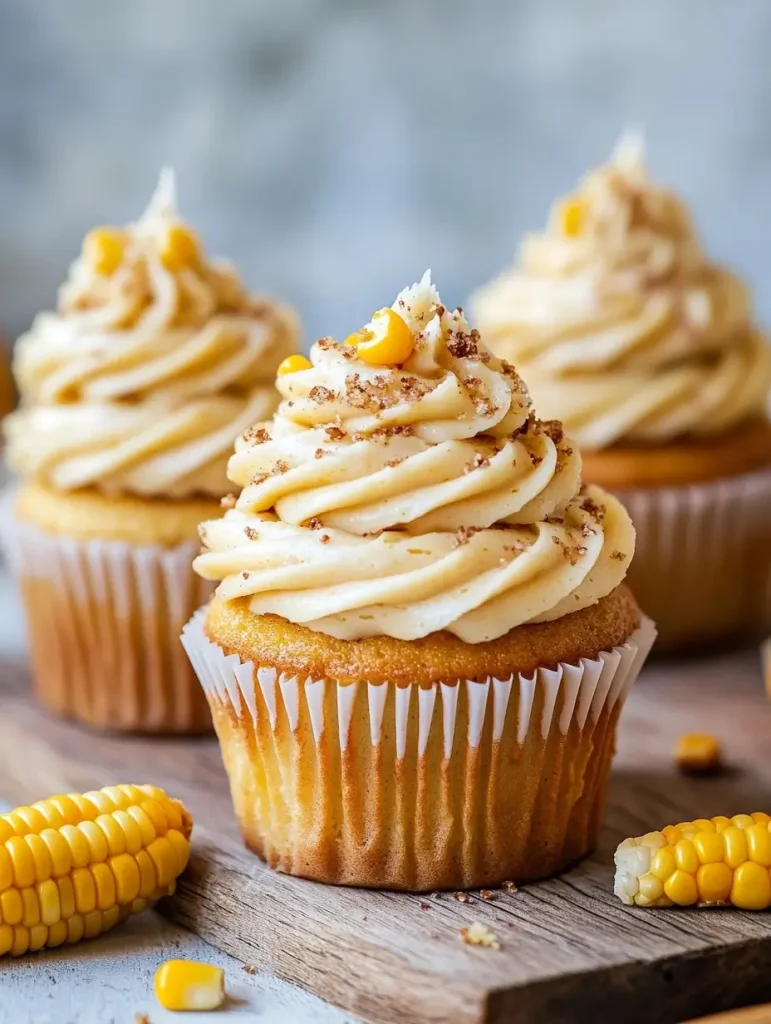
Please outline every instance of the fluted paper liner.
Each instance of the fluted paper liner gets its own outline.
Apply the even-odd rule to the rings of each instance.
[[[635,556],[627,578],[642,609],[655,620],[658,632],[657,652],[741,639],[757,639],[771,631],[771,469],[710,483],[674,488],[620,490],[616,493],[631,515],[637,535]]]
[[[48,533],[7,515],[4,520],[5,554],[18,581],[27,619],[33,679],[37,696],[48,709],[86,724],[112,730],[170,734],[210,732],[212,726],[209,709],[178,639],[181,628],[196,608],[211,595],[211,586],[195,576],[190,565],[199,547],[192,541],[170,548],[98,540],[82,541]]]
[[[229,778],[235,810],[246,842],[274,868],[327,882],[420,891],[497,884],[506,879],[523,881],[551,874],[586,854],[596,841],[614,744],[617,716],[654,640],[655,630],[649,619],[622,645],[591,659],[503,679],[435,684],[431,686],[355,683],[292,677],[225,652],[205,636],[203,608],[185,628],[182,641],[208,698]]]

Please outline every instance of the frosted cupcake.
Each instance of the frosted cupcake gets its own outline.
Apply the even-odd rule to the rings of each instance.
[[[732,637],[769,623],[766,595],[771,563],[771,536],[767,512],[771,498],[771,431],[765,410],[771,378],[771,349],[753,322],[748,289],[734,274],[708,261],[681,200],[648,177],[639,143],[627,138],[609,164],[588,175],[575,194],[555,205],[545,233],[524,238],[518,264],[479,292],[472,305],[491,349],[516,363],[544,416],[559,413],[584,454],[584,478],[616,491],[632,514],[638,532],[638,552],[630,579],[643,608],[656,618],[662,646],[676,647]]]
[[[148,211],[135,225],[92,230],[60,291],[57,312],[42,313],[17,344],[14,368],[23,402],[5,423],[8,460],[23,479],[3,535],[27,608],[34,681],[41,700],[48,708],[90,724],[115,729],[160,732],[196,732],[211,728],[209,712],[178,642],[179,630],[207,592],[190,568],[200,517],[215,515],[228,488],[226,464],[234,440],[254,419],[271,415],[279,400],[272,381],[278,364],[298,344],[295,317],[282,306],[249,296],[231,265],[206,258],[193,232],[176,215],[171,174],[165,173]]]
[[[256,425],[238,441],[228,474],[242,490],[233,509],[201,526],[205,549],[194,565],[206,580],[221,581],[214,601],[187,626],[183,640],[209,698],[238,817],[247,845],[281,870],[333,883],[417,890],[523,881],[559,870],[587,852],[597,835],[619,710],[651,642],[653,632],[623,582],[634,547],[634,528],[620,503],[598,488],[580,488],[581,457],[556,423],[536,420],[526,388],[513,368],[491,356],[459,310],[448,312],[426,276],[345,343],[322,338],[304,358],[288,360],[278,381],[283,400],[273,421]]]

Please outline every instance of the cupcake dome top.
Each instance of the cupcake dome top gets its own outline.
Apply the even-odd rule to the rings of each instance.
[[[596,488],[580,490],[580,453],[564,436],[559,422],[543,423],[534,417],[528,392],[514,368],[492,356],[459,310],[447,311],[427,275],[343,344],[327,337],[314,344],[309,361],[294,356],[281,368],[278,383],[283,399],[273,420],[256,425],[241,437],[228,467],[231,480],[244,489],[222,519],[201,525],[205,550],[194,565],[203,577],[222,581],[218,594],[227,599],[246,599],[255,614],[273,613],[345,640],[380,634],[410,640],[446,629],[469,643],[492,639],[525,622],[553,619],[595,603],[622,582],[634,548],[634,532],[626,512],[615,499]]]
[[[206,257],[193,231],[177,216],[172,172],[166,171],[144,216],[124,228],[97,228],[86,236],[82,251],[60,291],[57,312],[41,313],[17,346],[14,368],[23,405],[6,423],[10,462],[25,476],[62,490],[94,486],[104,491],[169,497],[220,496],[228,490],[225,469],[233,438],[256,419],[270,415],[278,402],[272,382],[278,362],[297,345],[298,327],[292,312],[274,302],[257,300],[246,291],[230,263]]]
[[[716,435],[762,412],[771,379],[771,352],[752,322],[750,295],[741,280],[706,257],[683,201],[649,177],[638,137],[624,137],[610,162],[587,175],[574,194],[554,204],[545,232],[524,238],[517,265],[481,290],[474,299],[475,313],[492,349],[516,361],[525,375],[540,411],[549,415],[558,409],[571,435],[588,451],[621,442],[662,443],[679,437]]]

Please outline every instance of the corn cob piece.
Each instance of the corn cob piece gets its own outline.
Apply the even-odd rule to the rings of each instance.
[[[154,991],[159,1004],[167,1009],[177,1011],[201,1011],[218,1009],[223,1004],[225,997],[223,969],[206,963],[179,959],[164,962],[157,970],[154,981]]]
[[[626,839],[617,848],[615,856],[616,870],[614,892],[625,904],[646,907],[729,905],[748,910],[766,910],[771,904],[771,817],[763,812],[727,817],[723,816],[680,823],[640,837]]]
[[[182,803],[168,797],[162,789],[147,785],[119,785],[81,794],[58,795],[0,816],[0,954],[17,955],[97,936],[129,916],[144,910],[161,897],[174,891],[176,879],[188,862],[192,819]]]

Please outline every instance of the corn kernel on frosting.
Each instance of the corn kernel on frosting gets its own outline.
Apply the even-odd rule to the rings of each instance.
[[[234,438],[253,422],[272,413],[279,401],[272,382],[279,362],[297,346],[298,327],[291,311],[271,301],[259,301],[247,293],[232,265],[205,257],[192,231],[177,217],[172,173],[165,171],[151,205],[139,221],[123,229],[105,228],[91,231],[60,292],[57,311],[40,314],[27,334],[18,341],[14,368],[22,398],[21,408],[6,423],[9,459],[20,474],[61,491],[94,486],[104,492],[166,497],[221,496],[228,490],[226,467]]]
[[[525,377],[542,415],[560,414],[570,435],[586,450],[602,449],[614,444],[659,444],[680,438],[717,436],[763,412],[771,377],[771,350],[752,320],[750,295],[744,283],[729,271],[710,262],[701,245],[686,208],[676,195],[655,183],[646,171],[641,140],[627,135],[608,164],[590,173],[572,196],[555,203],[545,233],[525,237],[517,265],[484,288],[474,297],[474,312],[492,350],[516,362]]]
[[[271,613],[345,641],[380,635],[411,641],[445,629],[469,644],[493,639],[526,622],[552,620],[596,603],[623,581],[634,546],[634,528],[620,503],[597,488],[580,489],[580,454],[564,436],[560,424],[537,421],[525,385],[511,366],[491,356],[460,310],[447,310],[427,275],[345,343],[323,338],[312,347],[309,366],[278,376],[283,399],[273,420],[256,425],[239,439],[229,466],[230,479],[243,490],[222,519],[201,524],[204,552],[194,564],[204,578],[221,581],[218,594],[226,600],[244,600],[255,615]],[[411,335],[409,356],[397,365],[388,360],[395,351],[404,355],[405,329]]]

